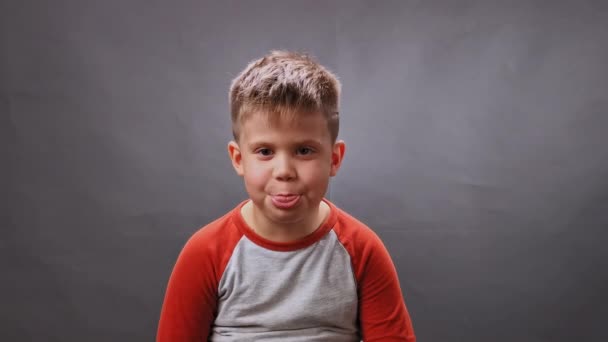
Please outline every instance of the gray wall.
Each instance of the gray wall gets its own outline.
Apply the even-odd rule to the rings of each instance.
[[[341,138],[348,142],[344,167],[331,185],[330,199],[371,226],[384,239],[397,267],[419,341],[608,341],[604,325],[608,312],[608,232],[608,4],[601,1],[288,1],[68,1],[5,1],[0,2],[0,58],[1,226],[0,339],[4,341],[146,341],[153,340],[166,283],[181,246],[193,232],[246,198],[241,182],[231,169],[225,146],[231,135],[226,94],[231,79],[251,60],[276,47],[310,52],[341,77],[343,87]]]

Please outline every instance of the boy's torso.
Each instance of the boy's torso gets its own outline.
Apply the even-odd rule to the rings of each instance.
[[[210,341],[359,341],[357,322],[357,311],[358,305],[357,286],[351,263],[351,257],[340,241],[338,235],[332,227],[328,227],[317,239],[303,248],[288,248],[285,243],[281,251],[261,245],[251,233],[241,234],[235,246],[228,246],[232,251],[219,281],[217,314],[209,337]],[[222,229],[236,229],[243,221],[227,225]],[[335,224],[335,211],[330,219],[325,224]]]
[[[212,328],[211,341],[243,341],[247,340],[270,341],[358,341],[356,321],[357,315],[357,299],[356,286],[348,254],[341,245],[333,231],[329,231],[320,241],[304,249],[286,252],[269,250],[255,244],[244,236],[236,247],[220,282],[218,290],[218,313]]]

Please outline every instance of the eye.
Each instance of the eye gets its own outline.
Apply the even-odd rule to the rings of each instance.
[[[301,155],[309,155],[313,153],[314,152],[311,148],[307,147],[301,147],[297,149],[297,153]]]
[[[270,149],[266,148],[261,148],[257,150],[256,153],[261,155],[264,156],[268,156],[272,155],[272,151]]]

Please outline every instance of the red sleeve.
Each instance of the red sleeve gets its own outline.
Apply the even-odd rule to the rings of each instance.
[[[340,223],[341,241],[351,256],[358,287],[359,305],[359,319],[362,339],[366,342],[380,341],[387,342],[415,342],[416,340],[410,317],[405,304],[396,270],[389,254],[379,237],[370,229],[355,219],[345,214]]]
[[[217,308],[218,285],[224,270],[232,252],[238,241],[238,237],[228,225],[229,220],[221,219],[196,232],[188,241],[180,253],[169,280],[162,308],[157,334],[156,342],[207,341]]]

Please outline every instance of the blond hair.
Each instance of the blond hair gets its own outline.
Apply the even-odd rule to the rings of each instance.
[[[339,100],[341,85],[336,76],[308,55],[289,51],[274,50],[267,55],[250,63],[232,82],[229,93],[230,106],[233,136],[238,141],[241,125],[248,115],[255,113],[264,113],[272,122],[286,116],[294,119],[298,114],[320,112],[326,117],[332,143],[336,141],[339,129]]]

